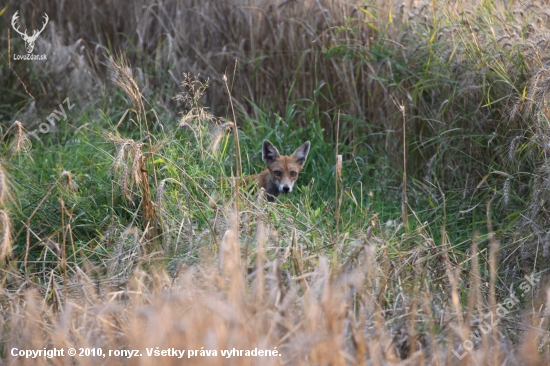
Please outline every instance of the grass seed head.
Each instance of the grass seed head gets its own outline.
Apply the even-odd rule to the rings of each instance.
[[[142,96],[139,88],[132,75],[132,70],[124,57],[122,57],[118,60],[108,59],[107,64],[110,79],[125,92],[129,96],[138,115],[141,115],[144,111],[142,100]]]

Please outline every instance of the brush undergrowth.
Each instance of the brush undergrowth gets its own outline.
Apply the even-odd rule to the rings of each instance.
[[[22,63],[9,58],[24,46],[16,34],[3,32],[0,37],[3,58],[0,62],[0,166],[1,354],[8,364],[22,361],[12,356],[12,349],[79,348],[140,350],[139,364],[157,363],[160,359],[146,355],[158,347],[199,351],[186,362],[192,364],[426,364],[544,364],[549,358],[547,298],[544,279],[549,254],[547,160],[548,113],[546,99],[548,27],[544,6],[535,2],[513,4],[497,1],[406,3],[295,1],[145,1],[122,5],[114,1],[85,0],[68,9],[62,2],[10,2],[0,19],[1,29],[9,29],[9,17],[18,9],[29,30],[44,11],[52,20],[34,52],[48,54],[48,63]],[[286,155],[308,139],[313,146],[296,192],[271,205],[260,195],[236,183],[236,177],[262,171],[260,145],[268,138]],[[43,134],[41,125],[67,96],[77,106]],[[277,349],[282,357],[221,357],[221,350],[248,349]],[[77,363],[125,363],[123,356],[84,356]],[[181,363],[177,357],[163,358],[162,363]],[[218,355],[200,356],[201,347]]]

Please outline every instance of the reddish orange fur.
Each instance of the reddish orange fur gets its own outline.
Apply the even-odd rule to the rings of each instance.
[[[273,202],[276,197],[281,193],[287,193],[291,192],[295,182],[297,180],[299,173],[303,168],[309,152],[310,145],[309,140],[301,146],[290,156],[281,156],[276,148],[267,140],[263,142],[262,153],[263,159],[267,166],[267,169],[258,174],[245,178],[245,183],[255,180],[259,188],[264,188],[268,196],[268,201]]]

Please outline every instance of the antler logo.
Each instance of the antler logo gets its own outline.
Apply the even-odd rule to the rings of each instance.
[[[18,26],[16,26],[16,22],[19,17],[18,15],[18,11],[12,16],[12,21],[11,23],[14,30],[21,35],[25,43],[26,50],[29,55],[33,51],[35,44],[36,40],[41,33],[45,28],[49,20],[47,14],[44,14],[44,20],[43,25],[41,30],[34,30],[31,36],[28,35],[26,29],[24,33],[20,31]]]

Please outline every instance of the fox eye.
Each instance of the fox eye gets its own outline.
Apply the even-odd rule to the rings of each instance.
[[[293,171],[289,174],[293,177],[295,177],[297,174],[297,172]]]
[[[281,176],[281,171],[274,171],[275,176]]]

